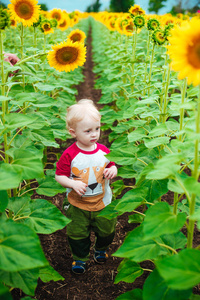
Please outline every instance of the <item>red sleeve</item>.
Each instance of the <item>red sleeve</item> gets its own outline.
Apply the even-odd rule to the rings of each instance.
[[[71,168],[71,159],[69,153],[66,152],[68,151],[64,151],[56,165],[56,175],[63,175],[68,177],[70,176]]]

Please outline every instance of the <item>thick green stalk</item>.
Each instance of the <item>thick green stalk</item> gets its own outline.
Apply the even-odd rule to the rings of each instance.
[[[21,60],[23,60],[24,56],[24,27],[22,23],[21,24],[21,33],[20,37],[21,43]],[[22,78],[22,86],[25,93],[25,76],[23,73]],[[25,115],[26,111],[26,102],[24,102],[23,105],[23,112]]]
[[[0,31],[0,48],[1,66],[1,95],[4,96],[5,96],[5,82],[4,65],[4,60],[3,43],[3,33],[1,29]],[[8,163],[9,163],[9,157],[6,153],[7,149],[8,151],[7,133],[4,133],[4,144],[5,158],[5,162]],[[7,109],[7,101],[2,101],[2,121],[4,125],[5,123],[5,117]]]
[[[162,122],[164,123],[166,120],[167,119],[166,114],[167,110],[168,98],[168,91],[170,80],[170,64],[168,67],[166,78],[165,92],[164,95],[163,107],[162,114]]]
[[[192,177],[196,180],[198,181],[199,174],[198,170],[199,164],[199,141],[197,138],[195,141],[194,161],[194,168],[192,173]],[[188,232],[187,244],[187,248],[192,248],[193,244],[193,238],[194,230],[195,220],[193,220],[189,219]],[[199,87],[199,92],[197,106],[196,121],[195,119],[196,125],[196,134],[199,135],[200,131],[200,85]],[[191,200],[189,204],[189,208],[190,216],[193,215],[193,214],[195,210],[196,199],[196,195],[194,192],[191,197]]]
[[[147,73],[148,75],[147,68],[148,62],[147,60],[149,56],[150,47],[150,43],[151,35],[149,30],[148,33],[147,47],[146,60],[145,64],[144,79],[144,83],[146,86]],[[146,89],[144,89],[142,94],[145,95],[146,91]]]
[[[135,32],[133,35],[132,53],[132,58],[133,62],[131,66],[131,89],[133,93],[134,90],[134,75],[135,59],[136,48],[137,42],[137,28]]]
[[[150,85],[151,81],[152,68],[153,66],[154,57],[155,43],[153,45],[151,57],[150,64],[149,74],[148,79],[148,85]],[[150,94],[150,89],[148,86],[148,97]]]
[[[185,99],[186,92],[187,86],[187,79],[184,79],[183,81],[183,85],[181,91],[181,103],[183,106]],[[180,132],[183,128],[184,118],[184,108],[181,107],[180,110],[180,125],[179,130]],[[179,135],[179,139],[181,142],[182,138],[182,135]]]

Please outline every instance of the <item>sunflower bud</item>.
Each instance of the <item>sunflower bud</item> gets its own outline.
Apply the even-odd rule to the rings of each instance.
[[[58,21],[55,19],[51,19],[51,23],[53,28],[56,28],[58,24]]]
[[[135,17],[133,21],[136,27],[138,28],[142,28],[145,24],[145,18],[142,16],[139,15]]]
[[[152,35],[152,39],[155,44],[159,45],[163,45],[167,39],[166,38],[165,33],[164,35],[164,31],[160,30],[155,30]]]
[[[44,19],[46,20],[42,20],[40,24],[40,28],[42,32],[46,34],[53,33],[54,31],[52,27],[52,24],[50,20]]]
[[[167,39],[170,34],[171,29],[174,27],[174,24],[170,23],[169,24],[165,26],[164,30],[164,34]]]
[[[6,10],[4,9],[0,9],[0,30],[4,30],[6,28],[10,26],[10,17]]]
[[[158,29],[160,26],[160,22],[156,19],[152,18],[154,19],[149,19],[147,23],[147,26],[148,30],[152,30],[150,31]]]

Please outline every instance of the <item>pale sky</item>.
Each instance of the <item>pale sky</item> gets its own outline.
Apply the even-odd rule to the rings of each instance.
[[[95,0],[38,0],[38,4],[46,4],[48,8],[48,10],[50,10],[54,8],[58,8],[63,9],[69,12],[76,10],[80,10],[80,11],[84,12],[88,6],[95,2]],[[198,0],[167,0],[166,3],[165,7],[162,8],[159,12],[159,14],[164,14],[170,11],[170,10],[175,3],[177,4],[180,1],[183,3],[188,3],[189,6],[194,6],[194,5],[197,1]],[[149,0],[134,0],[135,4],[139,4],[143,10],[144,9],[148,14],[148,6]],[[100,10],[103,11],[107,8],[109,8],[109,6],[110,0],[100,0],[101,5]],[[10,3],[10,1],[8,0],[0,0],[6,5]]]

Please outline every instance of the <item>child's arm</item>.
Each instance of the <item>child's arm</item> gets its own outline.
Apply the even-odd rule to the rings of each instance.
[[[86,184],[79,180],[75,180],[71,179],[66,176],[62,175],[55,175],[55,177],[56,181],[62,185],[62,186],[66,188],[70,188],[74,190],[75,192],[81,196],[84,194],[85,194],[86,190],[87,184]]]
[[[103,173],[106,179],[112,179],[117,176],[117,169],[115,165],[111,166],[110,168],[106,168],[104,169],[104,173]]]

